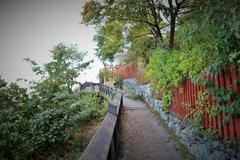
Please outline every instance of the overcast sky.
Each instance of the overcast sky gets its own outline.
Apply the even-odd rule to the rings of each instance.
[[[33,74],[31,68],[27,63],[23,61],[23,58],[29,57],[37,62],[41,65],[50,61],[50,51],[53,47],[55,45],[61,42],[72,44],[78,44],[79,50],[88,52],[87,59],[94,59],[94,63],[91,70],[86,71],[86,75],[82,75],[79,79],[81,82],[88,81],[97,81],[97,74],[99,69],[103,67],[102,63],[95,57],[95,52],[96,44],[92,41],[95,31],[93,27],[80,24],[81,18],[80,13],[86,0],[0,0],[0,73],[5,80],[12,82],[19,78],[36,79]]]

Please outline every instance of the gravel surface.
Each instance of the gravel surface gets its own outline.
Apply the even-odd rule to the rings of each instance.
[[[156,119],[151,111],[147,107],[145,103],[138,101],[131,100],[125,97],[124,96],[123,102],[124,108],[123,106],[122,119],[122,137],[123,141],[122,154],[122,160],[179,160],[184,159],[180,153],[177,148],[177,143],[172,140],[170,136],[159,123],[157,119]]]

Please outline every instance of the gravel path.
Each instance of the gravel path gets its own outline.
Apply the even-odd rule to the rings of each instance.
[[[122,154],[122,160],[179,160],[183,159],[181,155],[177,149],[177,143],[173,141],[164,129],[159,123],[158,121],[146,106],[146,104],[138,101],[134,101],[124,97],[123,101],[122,124],[123,145]]]

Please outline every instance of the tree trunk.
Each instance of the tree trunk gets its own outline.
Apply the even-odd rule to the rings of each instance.
[[[170,36],[169,45],[169,49],[172,49],[174,47],[174,43],[175,31],[176,17],[177,16],[173,15],[171,16],[171,20],[170,24],[171,22],[170,27]]]
[[[155,32],[156,36],[157,42],[160,46],[162,42],[163,44],[163,39],[160,27],[157,25],[156,26],[156,34]]]

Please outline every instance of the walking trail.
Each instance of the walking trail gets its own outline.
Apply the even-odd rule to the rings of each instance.
[[[177,147],[178,146],[176,142],[172,140],[170,136],[159,123],[159,122],[154,116],[152,112],[150,112],[145,103],[137,101],[132,100],[124,97],[123,101],[122,122],[122,137],[123,141],[122,154],[122,160],[179,160],[183,159],[183,157],[178,150]]]

